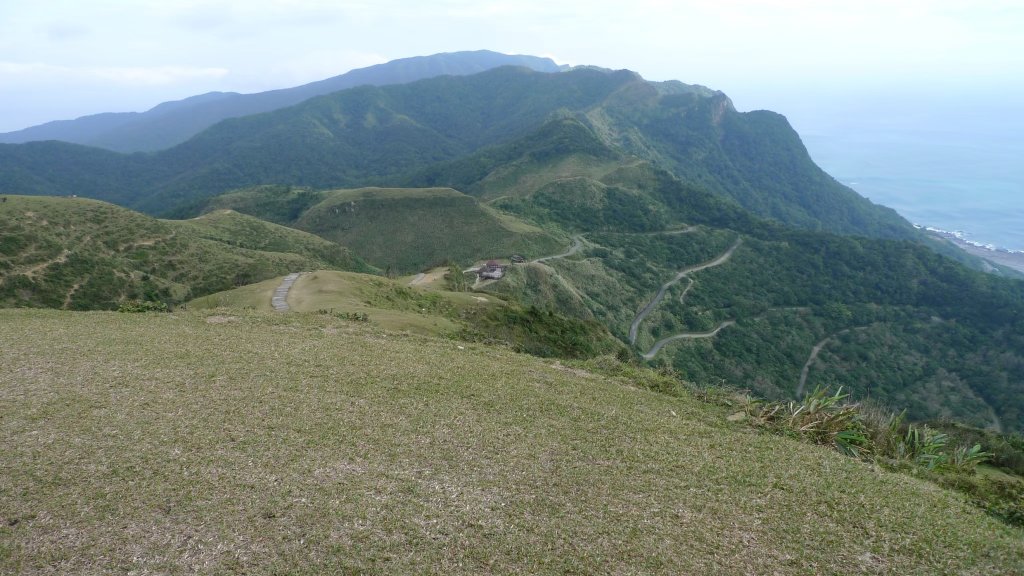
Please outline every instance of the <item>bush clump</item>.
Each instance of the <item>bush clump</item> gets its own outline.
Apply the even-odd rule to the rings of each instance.
[[[171,311],[166,302],[157,301],[129,300],[120,304],[117,312],[128,313],[166,312]]]

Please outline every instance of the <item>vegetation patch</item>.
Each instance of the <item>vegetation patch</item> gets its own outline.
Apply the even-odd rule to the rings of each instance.
[[[544,357],[577,358],[586,358],[615,353],[625,347],[599,323],[592,320],[581,320],[560,315],[551,310],[542,310],[534,306],[525,309],[517,307],[506,306],[483,309],[471,312],[465,316],[467,324],[458,336],[463,339],[488,343],[510,345],[514,350]]]

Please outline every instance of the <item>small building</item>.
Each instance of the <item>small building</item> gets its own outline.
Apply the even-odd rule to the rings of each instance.
[[[489,260],[487,263],[480,267],[478,274],[481,279],[500,279],[504,275],[506,266],[494,260]]]
[[[518,264],[525,263],[526,259],[522,256],[517,254],[513,254],[510,259],[513,264]]]

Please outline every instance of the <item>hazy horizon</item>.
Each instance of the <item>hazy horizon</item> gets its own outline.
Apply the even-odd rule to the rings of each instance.
[[[70,0],[46,2],[0,4],[0,132],[103,112],[145,111],[159,103],[213,91],[250,93],[298,85],[399,58],[475,49],[550,57],[560,64],[586,64],[634,70],[650,80],[674,80],[705,85],[729,94],[740,110],[769,108],[792,117],[815,101],[828,102],[828,94],[859,93],[878,99],[893,91],[923,98],[949,93],[966,94],[978,91],[1024,95],[1024,5],[1003,0],[966,3],[953,0],[866,0],[856,4],[795,0],[722,0],[718,2],[638,0],[624,10],[621,2],[555,2],[535,0],[446,0],[411,4],[395,0],[338,3],[325,0],[207,0],[98,0],[87,4]]]

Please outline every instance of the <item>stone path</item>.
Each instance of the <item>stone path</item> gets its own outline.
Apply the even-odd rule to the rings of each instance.
[[[287,312],[290,308],[286,299],[289,291],[293,284],[299,277],[302,273],[291,273],[284,278],[281,284],[275,289],[271,302],[275,311],[282,312]]]

